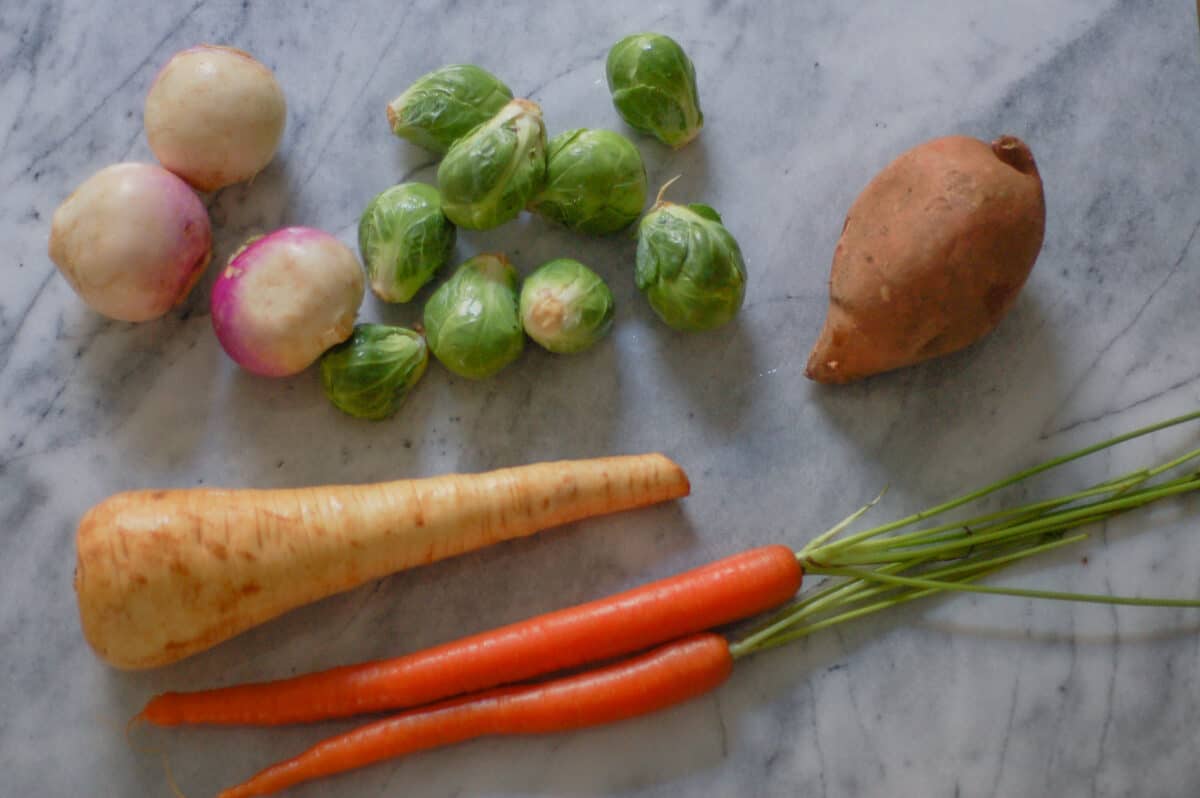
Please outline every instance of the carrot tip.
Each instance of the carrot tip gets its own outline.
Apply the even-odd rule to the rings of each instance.
[[[170,764],[167,751],[147,745],[139,745],[132,739],[132,731],[137,724],[150,722],[144,710],[128,720],[125,726],[124,732],[127,743],[135,750],[147,755],[161,757],[165,776],[169,787],[176,798],[187,798],[186,794],[182,791],[175,779]]]
[[[144,713],[138,713],[127,722],[124,728],[124,734],[127,742],[133,749],[143,753],[154,754],[160,753],[155,749],[137,745],[132,738],[132,733],[135,726],[141,722],[145,722]]]
[[[161,753],[163,766],[168,785],[176,798],[187,798],[186,794],[181,789],[175,779],[169,763],[169,758],[166,752]]]
[[[162,710],[162,700],[164,695],[171,695],[169,694],[164,694],[155,696],[149,700],[135,717],[149,724],[157,726],[170,726],[175,724],[170,722],[170,715]]]

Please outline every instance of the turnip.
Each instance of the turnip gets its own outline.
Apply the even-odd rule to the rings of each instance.
[[[201,191],[211,191],[252,178],[271,161],[279,145],[285,123],[286,105],[284,95],[271,70],[247,53],[234,48],[202,44],[174,55],[156,76],[145,101],[144,124],[150,149],[164,166]]]
[[[329,348],[349,338],[364,294],[364,273],[354,253],[332,235],[316,229],[291,226],[248,241],[233,256],[216,281],[212,293],[212,320],[219,342],[232,359],[247,370],[265,376],[287,376],[304,370]]]
[[[136,322],[158,318],[184,299],[201,275],[211,258],[211,228],[206,209],[192,189],[180,178],[157,165],[130,162],[105,167],[82,183],[58,208],[53,216],[48,254],[78,295],[94,310],[116,320]]]

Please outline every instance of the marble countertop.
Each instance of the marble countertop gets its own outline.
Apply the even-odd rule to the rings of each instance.
[[[1200,396],[1197,298],[1200,290],[1200,38],[1190,3],[1061,0],[889,2],[327,3],[15,3],[0,15],[0,233],[5,248],[0,327],[0,763],[7,795],[169,796],[160,750],[188,796],[207,795],[345,725],[273,730],[180,730],[124,736],[125,721],[156,691],[274,677],[408,651],[636,584],[760,543],[800,544],[890,485],[875,518],[894,518],[1058,453],[1197,406]],[[610,105],[602,68],[608,46],[642,28],[673,34],[695,59],[707,125],[700,139],[678,153],[638,138],[654,187],[679,174],[674,197],[715,205],[742,244],[750,275],[746,305],[735,323],[711,334],[676,335],[659,324],[632,284],[632,240],[582,240],[528,217],[495,232],[461,235],[457,256],[502,248],[523,270],[560,254],[581,258],[609,278],[619,304],[614,335],[585,357],[557,358],[533,348],[497,378],[473,384],[434,366],[400,416],[380,425],[351,421],[328,405],[313,373],[272,381],[241,373],[217,346],[207,314],[213,269],[184,305],[161,320],[137,326],[103,320],[78,301],[45,254],[52,211],[82,178],[113,161],[151,159],[140,124],[143,98],[156,69],[175,51],[203,41],[247,48],[275,70],[289,98],[288,128],[277,160],[253,182],[207,196],[220,263],[249,235],[290,223],[323,227],[352,244],[358,214],[371,195],[402,179],[434,181],[432,158],[389,134],[383,105],[419,74],[447,62],[479,62],[543,106],[551,132],[581,125],[625,130]],[[484,740],[379,766],[294,791],[296,796],[1015,796],[1184,796],[1200,786],[1200,613],[1046,603],[1017,598],[964,596],[911,604],[747,660],[715,694],[649,718],[556,737]],[[675,457],[692,475],[693,495],[673,505],[582,523],[396,576],[295,612],[175,666],[144,673],[118,673],[96,660],[81,637],[71,585],[74,525],[87,507],[117,490],[151,486],[284,486],[377,480],[657,448]],[[947,133],[1020,136],[1032,146],[1045,180],[1049,218],[1044,248],[1026,290],[998,331],[963,353],[844,388],[819,387],[802,376],[824,309],[829,260],[847,207],[872,174],[910,145]],[[1095,527],[1092,540],[1006,575],[1009,584],[1128,594],[1200,596],[1200,501],[1184,500]],[[1196,444],[1200,431],[1185,427],[1056,472],[1019,497],[1082,485]],[[362,318],[408,323],[418,311],[366,300]]]

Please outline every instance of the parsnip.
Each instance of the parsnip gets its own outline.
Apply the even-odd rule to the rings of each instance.
[[[277,490],[182,489],[127,492],[109,498],[88,511],[78,527],[75,584],[84,635],[98,655],[118,668],[139,669],[165,665],[200,651],[292,609],[395,572],[573,521],[686,496],[690,486],[681,467],[659,453],[642,455],[544,463],[483,473],[381,483]]]

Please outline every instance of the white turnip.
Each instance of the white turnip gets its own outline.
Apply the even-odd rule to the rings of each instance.
[[[200,45],[174,55],[156,76],[145,101],[144,122],[149,146],[162,164],[201,191],[211,191],[252,178],[273,159],[285,126],[286,104],[283,92],[271,70],[242,50],[213,45]]]
[[[211,225],[205,208],[193,190],[177,176],[159,166],[140,163],[122,163],[103,168],[80,185],[56,210],[51,225],[49,255],[78,295],[97,312],[117,320],[139,322],[160,317],[187,296],[211,258]]]
[[[212,291],[212,321],[220,343],[232,359],[247,370],[265,376],[287,376],[304,370],[329,348],[350,336],[364,292],[365,278],[356,256],[347,246],[328,233],[311,228],[288,227],[249,241],[235,253],[219,276]]]

